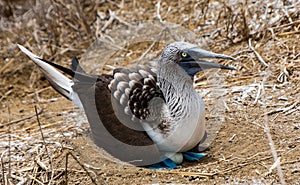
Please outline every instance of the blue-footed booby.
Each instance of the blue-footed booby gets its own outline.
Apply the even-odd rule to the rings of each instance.
[[[84,110],[89,122],[94,142],[113,156],[123,161],[139,166],[147,166],[153,168],[174,168],[185,159],[191,161],[198,160],[205,155],[195,152],[191,152],[192,148],[197,148],[198,144],[205,139],[206,134],[205,121],[205,106],[203,100],[193,87],[194,74],[206,69],[215,68],[231,70],[235,68],[207,61],[204,59],[213,58],[235,60],[235,58],[226,55],[214,53],[201,49],[195,45],[185,42],[175,42],[166,46],[159,57],[156,69],[143,65],[138,65],[134,68],[127,69],[123,68],[115,68],[112,75],[106,74],[95,75],[87,74],[74,56],[70,69],[43,59],[32,53],[24,47],[18,44],[19,49],[28,56],[41,70],[54,89],[65,97],[73,102]]]

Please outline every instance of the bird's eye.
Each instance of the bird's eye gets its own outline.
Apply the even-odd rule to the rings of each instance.
[[[183,52],[182,51],[181,56],[185,58],[186,57],[189,55],[185,52]]]

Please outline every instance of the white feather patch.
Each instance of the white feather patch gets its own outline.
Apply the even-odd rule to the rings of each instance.
[[[127,75],[123,73],[115,73],[114,78],[115,79],[118,81],[128,81],[129,79]]]
[[[157,70],[154,68],[149,69],[154,73],[157,74]]]
[[[119,81],[117,84],[117,89],[120,91],[124,92],[125,89],[129,87],[128,82],[123,81]]]
[[[111,90],[114,89],[116,84],[116,80],[115,79],[111,79],[113,80],[109,83],[108,87],[110,91]]]
[[[149,78],[145,78],[144,80],[144,84],[148,84],[151,83],[151,79]]]
[[[129,85],[130,89],[132,89],[136,82],[135,80],[131,80],[130,82],[129,80]]]
[[[144,70],[139,70],[139,72],[143,77],[147,77],[149,74],[150,73]]]
[[[137,73],[133,72],[135,73],[130,73],[129,76],[130,81],[131,80],[140,81],[142,78],[142,76]]]
[[[129,106],[126,106],[124,109],[125,114],[129,115],[133,114],[132,113],[130,109]]]
[[[118,100],[119,100],[122,94],[123,93],[117,90],[113,93],[114,98]]]
[[[127,96],[124,94],[122,94],[119,100],[120,104],[124,106],[128,104],[128,96]]]
[[[131,90],[129,89],[131,88],[126,88],[125,91],[126,96],[129,96]]]

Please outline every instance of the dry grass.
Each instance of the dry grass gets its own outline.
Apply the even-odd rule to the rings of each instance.
[[[299,34],[300,24],[300,2],[296,0],[282,1],[202,1],[183,1],[179,2],[167,1],[85,1],[78,0],[20,1],[2,1],[0,27],[1,32],[0,59],[1,90],[0,135],[1,170],[0,181],[4,184],[44,184],[103,183],[110,181],[117,183],[151,183],[154,178],[159,177],[158,182],[209,183],[206,178],[215,180],[216,183],[272,183],[288,184],[300,183],[294,175],[299,176],[300,166],[299,155],[294,151],[299,151],[299,134],[300,58]],[[222,81],[222,97],[227,97],[224,105],[225,117],[231,130],[223,134],[222,129],[215,140],[227,140],[237,146],[236,152],[243,152],[245,143],[239,142],[240,132],[235,126],[235,122],[247,122],[250,127],[248,135],[243,136],[247,142],[247,138],[263,131],[265,139],[261,146],[263,151],[255,152],[255,148],[243,158],[240,153],[229,154],[212,148],[209,154],[218,157],[215,161],[207,161],[194,168],[187,166],[177,170],[149,172],[148,170],[102,161],[96,164],[87,160],[72,141],[86,133],[88,125],[78,110],[74,108],[51,90],[37,69],[32,70],[32,65],[16,48],[16,43],[21,44],[45,58],[68,67],[72,56],[84,57],[89,47],[96,39],[108,41],[118,48],[122,48],[122,52],[118,53],[119,58],[128,57],[126,61],[107,63],[113,67],[120,65],[128,65],[128,61],[138,61],[143,58],[149,60],[158,55],[163,45],[159,44],[160,39],[159,34],[153,35],[154,41],[131,46],[128,40],[122,44],[118,39],[118,35],[112,35],[120,26],[130,29],[137,22],[150,20],[164,29],[170,21],[194,32],[197,38],[187,38],[214,51],[233,55],[238,61],[222,61],[222,63],[237,67],[237,71],[222,73],[227,79]],[[215,96],[209,96],[215,87],[206,81],[207,77],[199,75],[196,80],[196,85],[206,90],[201,92],[209,106],[213,103]],[[178,38],[178,33],[171,29],[170,35]],[[243,169],[249,169],[249,173],[238,173]],[[263,141],[255,137],[252,142]],[[33,105],[40,107],[36,113]],[[212,118],[211,112],[207,112],[208,118]],[[227,179],[222,177],[227,175],[232,176]],[[251,181],[252,177],[261,180]],[[119,178],[114,176],[120,174]]]

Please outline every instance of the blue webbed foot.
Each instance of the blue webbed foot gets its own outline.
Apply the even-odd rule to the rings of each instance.
[[[184,152],[182,153],[184,158],[185,159],[189,161],[198,161],[203,157],[207,155],[204,153],[187,152]]]
[[[177,166],[175,162],[168,158],[164,159],[163,161],[147,166],[149,169],[161,170],[159,169],[172,169],[177,168]]]

